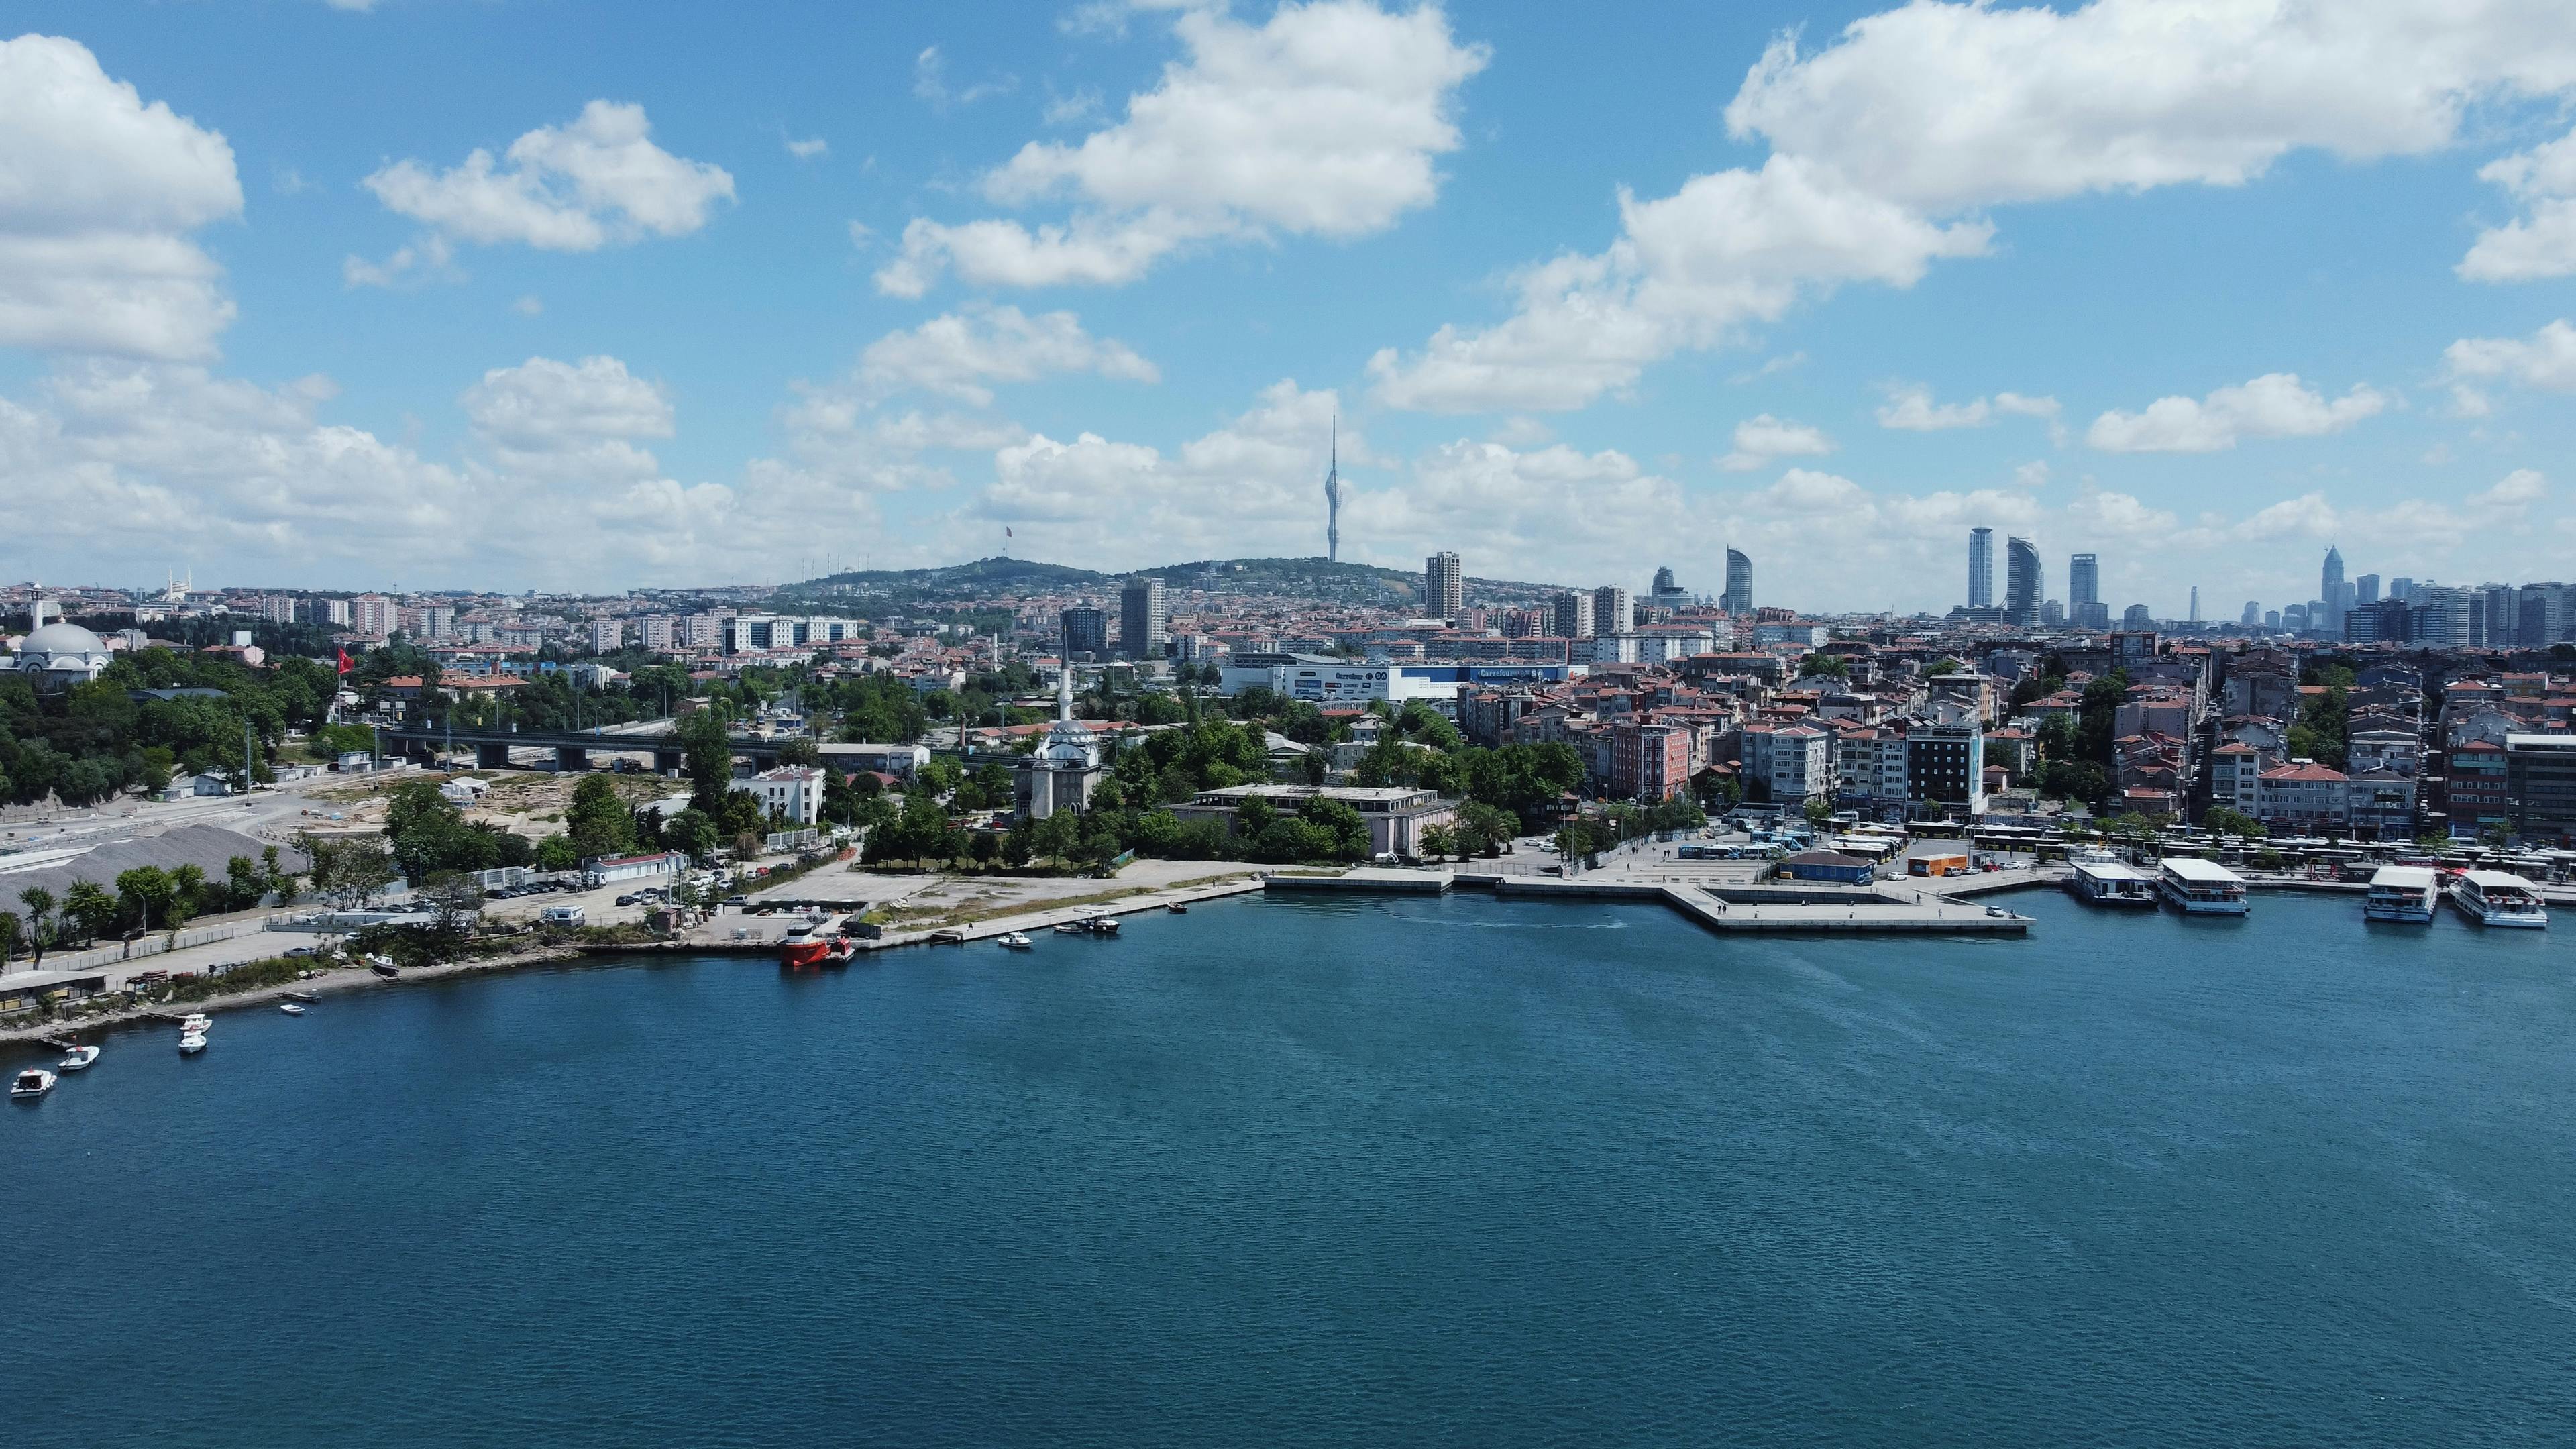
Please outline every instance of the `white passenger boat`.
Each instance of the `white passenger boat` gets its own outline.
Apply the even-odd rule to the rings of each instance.
[[[64,1072],[74,1072],[87,1069],[100,1055],[101,1049],[94,1045],[75,1045],[57,1067]]]
[[[2178,856],[2160,860],[2157,885],[2164,896],[2186,913],[2243,915],[2249,912],[2243,880],[2224,867],[2196,857]]]
[[[1012,931],[999,938],[1001,945],[1007,949],[1020,950],[1033,949],[1034,941],[1023,933]]]
[[[211,1022],[209,1017],[200,1013],[193,1013],[182,1019],[181,1026],[183,1034],[193,1034],[202,1035],[210,1028]]]
[[[2116,861],[2088,861],[2077,862],[2064,882],[2067,890],[2079,898],[2095,904],[2152,907],[2157,903],[2154,885],[2143,873]]]
[[[207,1038],[201,1033],[192,1032],[181,1036],[179,1043],[179,1050],[182,1055],[192,1055],[203,1051],[207,1045]]]
[[[40,1068],[28,1068],[19,1072],[12,1082],[9,1095],[14,1099],[32,1099],[40,1097],[53,1089],[57,1079],[54,1073]]]
[[[2536,889],[2526,880],[2505,872],[2473,870],[2463,873],[2451,891],[2452,903],[2462,914],[2484,926],[2539,929],[2547,928],[2549,916]]]
[[[2439,898],[2438,873],[2430,867],[2391,865],[2380,867],[2373,876],[2364,904],[2365,920],[2402,923],[2424,923],[2432,920]]]

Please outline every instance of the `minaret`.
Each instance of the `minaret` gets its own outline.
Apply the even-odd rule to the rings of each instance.
[[[1058,703],[1058,723],[1070,723],[1073,719],[1073,697],[1070,635],[1068,630],[1065,635],[1062,662],[1059,676]]]
[[[1328,505],[1328,563],[1338,562],[1338,509],[1342,498],[1338,478],[1337,451],[1338,418],[1336,413],[1333,418],[1328,471],[1324,484],[1324,490]]]

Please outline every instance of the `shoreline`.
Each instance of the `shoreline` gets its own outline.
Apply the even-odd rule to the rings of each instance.
[[[53,1021],[40,1025],[0,1027],[0,1048],[41,1045],[46,1039],[77,1038],[94,1031],[171,1023],[188,1013],[212,1014],[280,1002],[291,992],[303,991],[319,995],[376,988],[397,988],[410,983],[578,959],[585,953],[573,946],[547,946],[485,958],[467,959],[431,966],[405,969],[400,977],[387,980],[363,965],[332,968],[319,977],[219,994],[195,1001],[138,1005],[73,1021]]]

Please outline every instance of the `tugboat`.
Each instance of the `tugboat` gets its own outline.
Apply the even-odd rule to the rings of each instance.
[[[822,965],[833,948],[833,942],[817,932],[812,922],[799,922],[786,932],[780,942],[780,962],[782,969],[793,970],[813,969]]]

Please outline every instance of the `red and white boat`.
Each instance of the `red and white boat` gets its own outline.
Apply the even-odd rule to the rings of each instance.
[[[828,930],[828,922],[801,921],[788,929],[780,944],[780,961],[782,968],[792,970],[813,969],[829,965],[847,964],[854,952],[854,947],[848,939]]]

